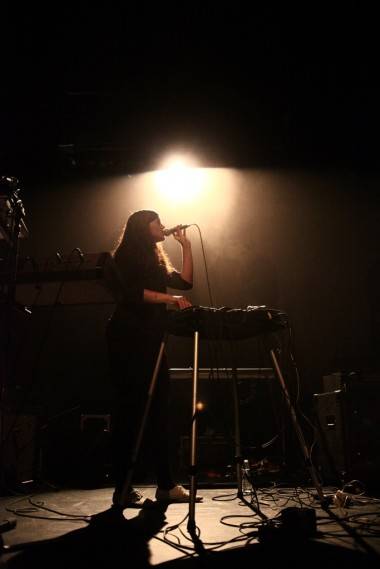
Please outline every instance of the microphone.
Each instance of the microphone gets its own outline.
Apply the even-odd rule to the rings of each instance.
[[[166,229],[165,228],[163,232],[165,236],[168,236],[172,234],[178,229],[179,229],[183,230],[188,228],[192,224],[187,224],[189,225],[180,225],[170,228]]]

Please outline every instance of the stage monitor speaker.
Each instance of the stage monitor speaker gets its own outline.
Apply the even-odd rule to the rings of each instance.
[[[377,403],[380,395],[380,383],[376,380],[352,381],[342,389],[314,395],[315,411],[318,429],[317,459],[324,482],[336,483],[353,479],[357,479],[371,485],[377,481],[380,474],[380,416]]]
[[[110,440],[111,434],[111,414],[82,414],[80,418],[80,457],[78,463],[78,476],[81,487],[94,487],[111,483],[111,444]]]
[[[33,480],[35,474],[36,458],[36,443],[37,421],[36,416],[24,414],[5,413],[2,418],[2,446],[1,461],[2,477],[5,484],[9,487]]]
[[[318,394],[314,394],[314,404],[317,426],[318,439],[317,442],[317,466],[322,476],[323,482],[337,483],[341,480],[345,479],[349,468],[349,455],[347,433],[345,429],[347,424],[345,416],[346,408],[345,410],[344,393],[340,390]]]
[[[60,420],[52,421],[45,431],[45,439],[42,451],[43,478],[52,482],[64,485],[70,485],[90,488],[104,485],[110,482],[111,457],[110,434],[110,414],[84,414],[78,411],[61,416]]]

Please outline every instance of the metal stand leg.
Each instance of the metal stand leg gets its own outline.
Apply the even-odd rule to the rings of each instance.
[[[312,463],[309,451],[307,447],[305,439],[297,418],[295,410],[291,402],[290,398],[278,361],[275,351],[272,347],[270,350],[270,355],[274,366],[274,370],[282,388],[290,413],[294,428],[296,432],[304,458],[306,466],[310,473],[314,485],[322,505],[327,505],[327,502],[323,494],[323,491],[319,481],[314,467]]]
[[[118,501],[118,506],[125,507],[127,495],[132,481],[133,475],[140,449],[146,424],[150,409],[160,367],[167,338],[167,336],[165,336],[162,341],[160,347],[155,366],[148,392],[147,402],[145,408],[141,424],[133,451],[131,460],[131,464],[127,473],[126,479],[124,483],[123,488]]]
[[[242,464],[241,445],[240,424],[239,401],[237,383],[237,373],[235,368],[233,368],[232,371],[233,386],[234,406],[235,440],[235,454],[236,468],[237,490],[237,494],[240,499],[243,496],[242,483]]]
[[[188,520],[187,528],[190,534],[195,534],[196,525],[195,524],[195,511],[196,493],[197,487],[196,483],[197,463],[197,448],[196,444],[197,440],[197,403],[198,381],[198,356],[199,332],[194,332],[194,351],[193,374],[192,408],[191,446],[190,467],[189,471],[190,481],[189,517]]]

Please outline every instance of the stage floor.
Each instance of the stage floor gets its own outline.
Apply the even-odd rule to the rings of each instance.
[[[380,567],[380,499],[365,495],[348,494],[322,511],[314,488],[291,487],[274,484],[244,494],[244,502],[238,498],[236,486],[200,488],[196,494],[203,497],[203,502],[195,504],[195,511],[191,517],[196,527],[195,536],[188,529],[189,504],[158,504],[154,499],[155,486],[138,486],[144,497],[141,508],[126,509],[123,516],[115,516],[110,508],[112,488],[84,489],[60,489],[46,488],[33,494],[0,497],[0,521],[2,525],[2,553],[0,567],[63,567],[72,569],[78,567],[140,567],[145,566],[180,567],[195,566],[218,567],[225,562],[260,567],[286,566],[291,567],[337,567],[338,563],[358,567]],[[323,493],[332,500],[338,489],[324,486]],[[7,524],[16,521],[15,527],[6,532]]]

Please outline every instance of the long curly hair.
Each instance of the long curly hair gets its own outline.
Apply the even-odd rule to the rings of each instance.
[[[123,262],[129,259],[133,259],[142,264],[146,268],[154,266],[160,266],[164,267],[167,273],[171,273],[174,269],[161,243],[156,243],[152,238],[149,228],[150,223],[159,217],[155,211],[149,210],[138,210],[130,215],[124,227],[118,242],[113,252],[113,256],[116,262]]]

